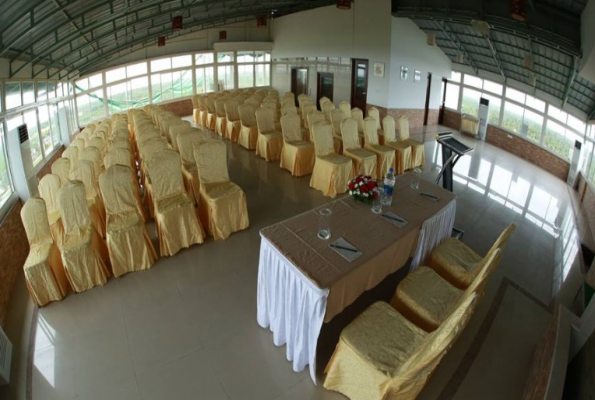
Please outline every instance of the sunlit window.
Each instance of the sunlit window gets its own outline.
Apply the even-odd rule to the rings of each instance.
[[[217,72],[218,76],[218,85],[219,91],[228,90],[234,89],[234,67],[231,65],[227,65],[223,66],[218,66]]]
[[[7,159],[6,153],[6,149],[4,143],[4,125],[2,120],[0,120],[0,207],[3,206],[7,199],[9,198],[13,191],[12,188],[9,169]]]
[[[6,82],[6,108],[7,110],[18,107],[22,105],[21,90],[21,84],[18,82]]]
[[[458,85],[454,85],[450,83],[448,83],[446,87],[446,97],[445,106],[448,108],[454,109],[454,110],[458,109],[459,94],[460,90],[460,86]]]
[[[199,54],[195,54],[195,64],[197,65],[212,64],[214,61],[213,53],[203,53]]]

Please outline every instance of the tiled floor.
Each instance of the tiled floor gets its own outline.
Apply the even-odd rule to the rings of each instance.
[[[339,399],[344,397],[313,385],[306,372],[296,373],[285,358],[285,348],[275,348],[270,332],[256,324],[256,283],[259,249],[259,229],[328,201],[319,193],[309,188],[309,177],[297,178],[236,145],[229,144],[230,176],[247,194],[251,226],[247,231],[235,234],[225,241],[212,241],[190,248],[171,258],[160,259],[152,269],[111,280],[106,286],[66,298],[39,311],[32,371],[32,392],[34,400],[108,399],[113,400],[162,400],[169,399],[242,400]],[[419,399],[519,399],[522,393],[534,347],[548,323],[551,307],[560,285],[555,285],[556,275],[569,273],[554,267],[554,251],[565,216],[571,212],[565,183],[524,161],[487,144],[464,138],[476,151],[461,159],[455,170],[455,192],[458,196],[456,225],[465,231],[464,241],[480,253],[485,252],[501,231],[512,221],[519,225],[507,248],[500,267],[491,279],[486,295],[466,331],[432,377]],[[435,141],[426,142],[426,163],[423,176],[430,180],[436,178],[441,158]]]

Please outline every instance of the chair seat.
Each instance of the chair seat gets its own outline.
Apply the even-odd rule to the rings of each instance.
[[[464,292],[452,285],[432,269],[428,267],[421,266],[408,275],[404,280],[400,282],[391,302],[392,306],[421,328],[428,331],[434,331],[447,318],[454,309]]]
[[[473,280],[479,271],[478,267],[483,258],[458,239],[452,238],[448,238],[433,250],[431,254],[431,267],[449,282],[461,289],[466,288]]]
[[[360,149],[345,149],[344,151],[344,155],[349,157],[350,156],[357,159],[362,160],[369,158],[374,158],[377,156],[372,152],[364,149],[358,148]]]
[[[155,208],[156,212],[163,213],[176,208],[187,206],[188,204],[192,204],[192,200],[191,200],[186,193],[179,193],[179,194],[163,199],[155,201]]]
[[[378,145],[380,144],[375,145],[367,144],[365,148],[365,149],[376,152],[377,153],[393,153],[394,149],[390,147],[383,145]]]
[[[43,263],[47,261],[50,257],[50,253],[53,243],[49,238],[48,240],[43,242],[37,243],[29,248],[30,250],[24,265],[24,269],[30,268]]]
[[[347,157],[341,155],[335,154],[329,154],[329,155],[318,157],[321,160],[327,163],[334,165],[341,165],[351,163],[351,159]]]
[[[290,141],[288,142],[284,142],[288,145],[294,146],[297,147],[311,147],[314,145],[310,142],[304,141]]]
[[[92,225],[90,225],[85,229],[78,232],[74,232],[70,234],[64,234],[61,243],[61,250],[67,251],[75,249],[85,245],[90,245],[92,238]]]
[[[242,192],[242,189],[236,184],[230,181],[226,181],[228,182],[223,182],[204,184],[201,185],[201,189],[207,196],[211,200],[216,201],[223,198]]]
[[[428,334],[405,318],[388,304],[383,302],[376,302],[365,311],[343,330],[341,334],[341,340],[363,359],[380,371],[387,375],[394,377],[399,371],[402,365],[418,350],[421,343]]]
[[[141,219],[135,211],[130,213],[113,215],[108,215],[107,220],[107,232],[115,232],[127,229],[136,226],[141,222]]]

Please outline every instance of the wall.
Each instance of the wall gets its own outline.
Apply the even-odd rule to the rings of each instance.
[[[595,0],[589,0],[581,16],[581,37],[582,51],[583,55],[580,66],[580,75],[595,84],[595,24],[592,23],[595,18]]]
[[[165,110],[173,113],[177,116],[181,117],[186,116],[193,115],[193,107],[191,99],[185,99],[181,100],[178,100],[166,103],[161,103],[155,104]]]

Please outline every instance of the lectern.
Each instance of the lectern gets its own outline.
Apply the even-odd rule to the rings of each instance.
[[[451,136],[451,132],[439,134],[437,140],[441,144],[443,165],[436,180],[437,185],[442,177],[442,186],[449,191],[453,191],[453,169],[456,164],[462,155],[472,151],[474,149],[467,146],[453,137]]]

